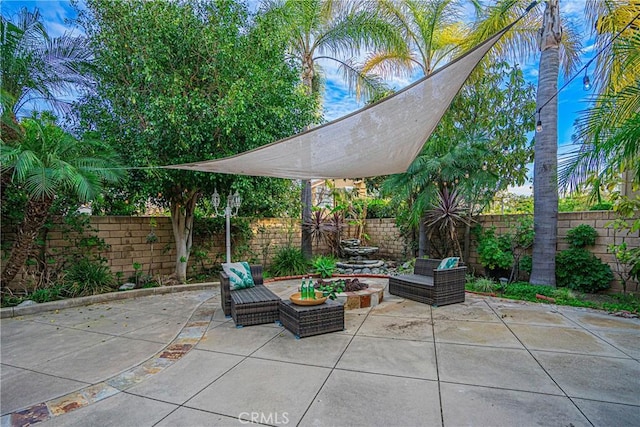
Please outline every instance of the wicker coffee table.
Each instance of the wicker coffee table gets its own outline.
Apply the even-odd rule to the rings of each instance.
[[[329,298],[325,303],[312,306],[302,306],[294,304],[289,300],[280,300],[280,321],[285,328],[292,332],[297,339],[309,336],[344,330],[344,305]]]

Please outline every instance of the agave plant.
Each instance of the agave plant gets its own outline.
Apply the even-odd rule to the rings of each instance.
[[[462,225],[468,225],[466,217],[466,208],[463,197],[454,188],[451,192],[446,186],[438,190],[437,196],[434,201],[431,209],[426,212],[425,219],[425,224],[429,229],[429,238],[431,238],[434,230],[439,229],[441,233],[449,238],[458,256],[462,257],[462,251],[459,242],[457,228]]]

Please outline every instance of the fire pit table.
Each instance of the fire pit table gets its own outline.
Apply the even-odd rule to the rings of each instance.
[[[297,305],[289,300],[281,300],[279,308],[280,310],[280,321],[285,328],[292,332],[297,339],[310,336],[344,330],[344,305],[328,298],[324,303],[317,305]]]

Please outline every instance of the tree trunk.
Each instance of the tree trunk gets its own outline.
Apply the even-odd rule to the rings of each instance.
[[[307,259],[312,259],[312,240],[311,231],[308,226],[311,221],[312,196],[310,180],[302,180],[301,199],[302,211],[301,242],[301,250],[304,257]],[[312,96],[313,92],[314,62],[311,54],[305,54],[302,60],[302,82],[307,96]],[[304,129],[307,130],[311,127],[309,126]]]
[[[557,171],[557,99],[556,95],[559,67],[559,46],[561,34],[558,0],[548,0],[539,41],[541,52],[539,67],[539,79],[537,97],[537,110],[543,127],[542,131],[536,133],[534,149],[534,229],[535,235],[533,244],[531,284],[555,286],[555,263],[557,236],[558,202]]]
[[[172,200],[170,205],[172,226],[176,248],[176,279],[182,283],[186,282],[186,275],[188,262],[192,245],[194,213],[195,208],[198,197],[197,191],[193,191],[181,201]]]
[[[312,214],[311,209],[312,203],[311,180],[303,180],[302,183],[301,196],[302,212],[301,243],[301,250],[306,260],[312,258],[312,240],[311,231],[308,225],[311,221]]]
[[[26,206],[24,218],[18,229],[16,239],[13,244],[10,256],[4,265],[1,280],[1,287],[3,291],[11,282],[17,274],[23,267],[31,251],[32,244],[37,237],[47,218],[49,210],[53,202],[53,197],[47,197],[43,199],[29,199]]]
[[[465,224],[464,239],[464,248],[462,260],[466,263],[469,264],[470,250],[471,221],[472,220],[470,216],[467,219],[467,223]]]
[[[418,257],[422,257],[426,255],[427,251],[427,242],[426,223],[425,225],[426,220],[423,214],[420,219],[419,225],[418,246]]]

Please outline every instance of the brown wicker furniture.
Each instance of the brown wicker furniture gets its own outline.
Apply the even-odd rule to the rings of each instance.
[[[280,321],[285,328],[292,332],[297,339],[309,336],[344,330],[344,305],[329,298],[325,303],[319,305],[309,306],[296,305],[289,300],[280,300]]]
[[[441,260],[433,259],[417,259],[414,269],[414,273],[405,275],[393,276],[389,277],[389,293],[395,295],[420,302],[436,306],[464,302],[465,298],[465,275],[467,271],[467,266],[461,266],[454,268],[442,270],[436,270]]]
[[[255,286],[250,288],[234,290],[230,290],[230,282],[228,277],[222,270],[220,274],[221,303],[225,316],[231,316],[238,327],[267,323],[278,321],[279,317],[279,306],[280,298],[263,285],[262,269],[262,265],[251,265],[250,267]]]

